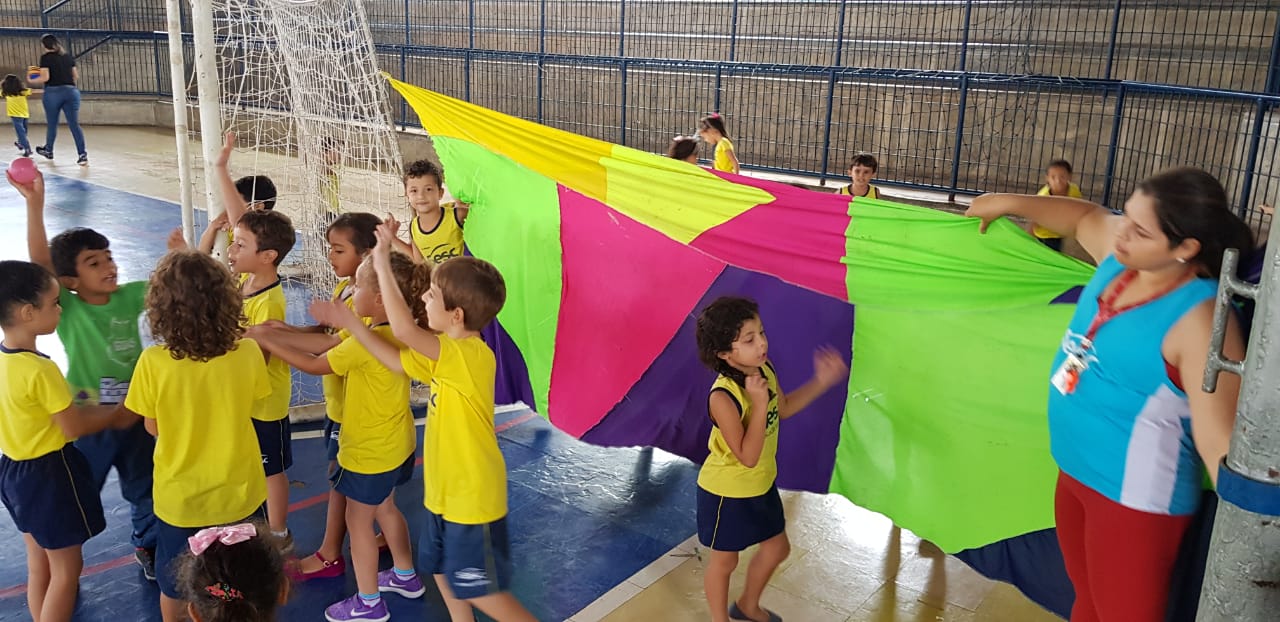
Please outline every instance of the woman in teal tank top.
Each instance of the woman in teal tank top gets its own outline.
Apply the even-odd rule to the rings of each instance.
[[[981,218],[981,232],[998,217],[1016,214],[1062,235],[1076,238],[1101,267],[1083,294],[1051,370],[1049,411],[1051,447],[1060,470],[1055,506],[1059,542],[1076,595],[1071,621],[1163,622],[1169,595],[1171,574],[1180,544],[1196,508],[1198,488],[1206,473],[1216,485],[1217,467],[1227,452],[1241,379],[1224,374],[1215,393],[1205,393],[1201,387],[1212,327],[1214,282],[1220,275],[1225,248],[1252,249],[1249,229],[1231,210],[1222,184],[1201,169],[1183,168],[1161,172],[1139,183],[1119,215],[1086,200],[1055,196],[987,195],[976,198],[966,215]],[[1232,317],[1223,353],[1239,361],[1244,351],[1242,332]]]

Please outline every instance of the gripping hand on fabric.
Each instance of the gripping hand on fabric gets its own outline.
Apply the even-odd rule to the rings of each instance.
[[[824,389],[832,387],[848,376],[849,369],[839,352],[829,346],[824,346],[815,351],[814,358],[814,377]]]

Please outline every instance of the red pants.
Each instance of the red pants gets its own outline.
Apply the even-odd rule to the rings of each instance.
[[[1075,590],[1075,599],[1070,622],[1164,622],[1172,572],[1183,537],[1193,516],[1173,516],[1143,512],[1124,507],[1082,484],[1064,473],[1059,474],[1055,498],[1057,532],[1067,571]]]

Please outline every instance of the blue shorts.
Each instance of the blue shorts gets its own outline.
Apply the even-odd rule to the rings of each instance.
[[[268,477],[282,473],[292,466],[290,427],[288,416],[276,421],[261,421],[256,419],[252,420],[259,445],[265,473]]]
[[[419,541],[419,571],[428,574],[444,574],[456,599],[468,600],[507,591],[510,587],[512,576],[509,541],[505,517],[493,522],[479,525],[468,525],[445,521],[443,517],[427,510],[426,523]]]
[[[330,463],[336,461],[339,448],[339,436],[341,427],[341,423],[336,422],[326,417],[323,430],[324,438],[324,444],[327,459]]]
[[[30,460],[15,460],[0,456],[0,497],[19,531],[30,535],[41,548],[54,550],[82,544],[105,529],[105,519],[98,488],[94,485],[89,466],[82,453],[70,443],[61,449]]]
[[[190,550],[187,539],[205,527],[187,528],[170,525],[157,517],[157,542],[155,556],[155,563],[157,582],[161,592],[170,598],[183,599],[177,584],[177,561],[182,555]],[[258,510],[241,520],[228,523],[237,524],[244,522],[257,521],[264,523],[267,519],[264,504]]]
[[[387,472],[376,474],[361,474],[345,469],[339,464],[329,479],[334,489],[349,499],[365,505],[378,506],[390,496],[395,487],[411,480],[415,461],[412,453],[399,467]]]
[[[699,541],[704,546],[713,550],[735,552],[741,551],[784,532],[785,522],[782,503],[775,484],[766,493],[755,497],[741,498],[725,497],[708,492],[699,486],[697,492],[697,521]]]

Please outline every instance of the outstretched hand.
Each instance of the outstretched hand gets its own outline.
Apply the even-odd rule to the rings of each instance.
[[[398,225],[393,218],[379,225],[375,230],[375,234],[377,242],[373,250],[373,255],[375,263],[389,262],[391,253],[397,236],[396,229],[393,225]]]
[[[347,305],[339,301],[317,300],[310,305],[309,312],[320,324],[337,328],[351,328],[353,323],[357,324],[361,321]]]
[[[45,192],[43,174],[38,168],[35,171],[35,176],[32,181],[25,183],[20,183],[14,179],[9,171],[6,171],[6,177],[9,183],[26,199],[40,199],[42,203]]]
[[[981,219],[979,231],[985,233],[992,222],[1006,214],[999,197],[994,194],[985,194],[975,198],[965,213],[965,216]]]
[[[394,215],[388,213],[383,220],[383,224],[387,225],[393,233],[398,234],[402,224]]]
[[[181,228],[179,227],[172,230],[167,239],[167,250],[171,251],[178,250],[184,250],[189,248],[189,246]]]
[[[231,154],[235,148],[237,143],[237,137],[235,132],[229,132],[225,133],[223,146],[214,162],[215,167],[227,167]]]
[[[822,346],[814,353],[814,376],[823,387],[830,387],[848,377],[849,369],[840,353],[830,346]]]

